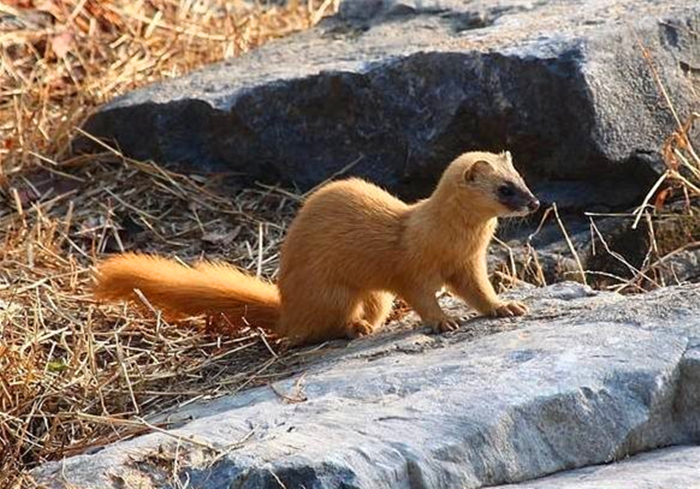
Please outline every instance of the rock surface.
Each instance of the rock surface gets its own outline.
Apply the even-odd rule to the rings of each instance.
[[[573,3],[567,0],[345,0],[338,14],[315,28],[266,45],[248,55],[130,93],[105,106],[86,123],[88,132],[115,140],[128,155],[170,163],[184,163],[205,171],[236,171],[250,178],[308,189],[340,171],[365,176],[407,196],[424,195],[448,161],[458,153],[475,148],[498,150],[510,148],[531,182],[541,182],[542,201],[572,201],[578,206],[623,207],[638,203],[658,168],[660,147],[676,125],[654,81],[641,47],[648,50],[680,117],[687,117],[693,101],[692,79],[700,69],[700,40],[692,33],[700,31],[700,6],[696,0],[589,0]]]
[[[642,296],[625,297],[610,293],[596,293],[578,284],[564,283],[542,289],[522,289],[514,294],[531,304],[532,314],[522,319],[502,320],[470,319],[454,334],[437,336],[396,323],[374,337],[333,344],[299,376],[222,399],[188,407],[167,417],[178,426],[167,433],[154,433],[106,447],[95,454],[78,456],[35,470],[38,480],[58,488],[69,482],[74,488],[173,487],[173,473],[190,487],[209,488],[471,488],[528,481],[562,471],[621,460],[631,455],[671,445],[696,443],[700,438],[700,286],[673,287]],[[653,459],[641,458],[637,476],[648,466],[650,481],[663,477]],[[597,477],[622,477],[623,464],[609,472],[600,468],[586,469]],[[467,313],[461,304],[448,298],[443,305],[456,315]],[[571,472],[571,481],[586,481],[581,472]],[[556,487],[558,474],[539,487]],[[659,452],[658,457],[674,456],[674,452]]]
[[[688,489],[700,489],[700,447],[678,447],[663,449],[634,457],[621,463],[598,466],[577,470],[526,483],[495,487],[494,489],[671,489],[679,488]]]

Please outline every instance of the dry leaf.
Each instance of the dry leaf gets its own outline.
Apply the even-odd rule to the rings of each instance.
[[[657,195],[655,201],[654,206],[657,211],[661,210],[669,196],[672,194],[672,187],[668,187],[661,190]]]
[[[62,58],[66,56],[70,51],[74,45],[74,39],[72,33],[68,31],[64,31],[64,32],[55,36],[51,37],[51,48],[52,50],[58,58]]]

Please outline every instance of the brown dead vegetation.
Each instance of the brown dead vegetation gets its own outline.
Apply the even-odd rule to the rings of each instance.
[[[234,203],[211,190],[217,184],[170,173],[153,164],[128,160],[115,152],[81,157],[71,156],[69,144],[92,109],[119,94],[159,79],[177,76],[205,64],[244,53],[269,40],[310,26],[335,8],[335,2],[313,0],[274,5],[218,0],[16,0],[0,4],[0,371],[0,488],[31,486],[26,470],[40,463],[153,429],[147,422],[149,414],[195,400],[230,393],[250,385],[266,383],[293,369],[299,355],[279,356],[279,343],[253,328],[225,337],[208,332],[200,320],[176,327],[161,320],[157,313],[140,314],[126,307],[97,307],[89,294],[91,265],[101,253],[122,249],[123,240],[142,240],[141,248],[191,258],[217,255],[270,277],[276,268],[276,244],[295,202],[270,191],[242,191]]]

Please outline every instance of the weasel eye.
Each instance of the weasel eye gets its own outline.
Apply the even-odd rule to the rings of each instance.
[[[506,198],[512,197],[515,195],[515,191],[512,186],[508,185],[503,185],[498,188],[498,192],[499,196]]]

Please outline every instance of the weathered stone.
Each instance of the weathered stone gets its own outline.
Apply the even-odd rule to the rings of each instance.
[[[296,391],[298,377],[276,383],[275,388],[257,388],[205,404],[192,405],[166,417],[178,426],[168,434],[154,433],[106,447],[99,452],[45,465],[35,472],[40,481],[59,487],[66,481],[76,488],[168,487],[173,473],[196,488],[411,488],[472,488],[525,481],[571,469],[620,460],[643,451],[700,440],[700,286],[671,288],[641,296],[625,297],[610,293],[596,293],[578,284],[566,283],[543,289],[527,288],[514,294],[532,305],[532,315],[518,320],[469,319],[457,333],[437,336],[396,323],[377,336],[334,345],[306,368],[300,393]],[[454,313],[467,313],[460,303],[446,299],[444,306]],[[178,465],[163,463],[178,455]],[[213,445],[217,450],[201,449],[202,444]]]
[[[542,201],[568,198],[577,206],[622,207],[638,203],[660,163],[658,153],[666,137],[677,127],[642,54],[646,48],[681,118],[689,115],[693,94],[690,78],[700,69],[700,42],[694,33],[700,31],[700,7],[695,0],[589,0],[573,4],[566,0],[434,1],[346,0],[339,15],[312,29],[269,44],[251,53],[176,79],[132,92],[108,104],[88,121],[85,129],[101,137],[114,138],[128,155],[171,163],[184,163],[203,171],[238,171],[248,177],[308,189],[349,165],[345,172],[365,176],[405,195],[425,194],[448,161],[462,151],[477,148],[496,150],[510,148],[531,182],[559,181],[542,187]]]
[[[494,487],[493,489],[670,489],[674,488],[693,489],[700,488],[700,447],[689,447],[685,446],[658,450],[633,457],[620,463],[590,467],[560,474],[530,482],[518,484]]]

